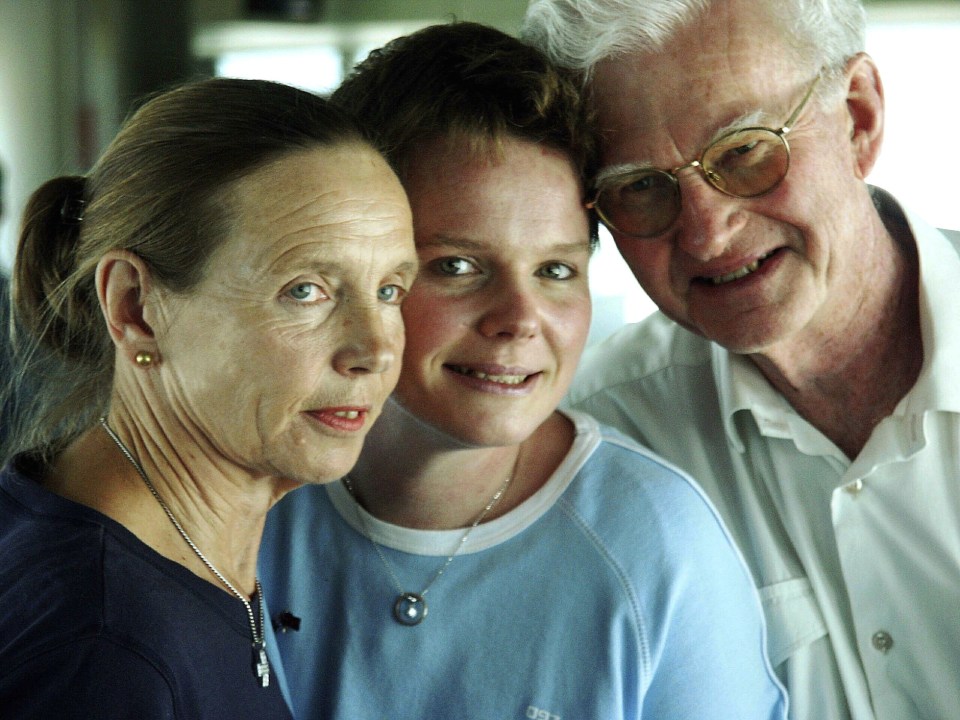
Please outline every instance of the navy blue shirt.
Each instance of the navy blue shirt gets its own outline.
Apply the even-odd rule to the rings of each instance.
[[[95,510],[73,503],[42,488],[35,480],[39,473],[20,455],[0,473],[0,714],[5,718],[111,719],[126,718],[145,720],[164,718],[243,720],[286,719],[291,717],[276,682],[261,688],[252,668],[251,630],[242,602],[150,549],[125,528]]]
[[[0,448],[9,430],[13,414],[13,405],[12,400],[6,396],[6,383],[12,373],[13,367],[10,342],[8,335],[9,331],[9,282],[5,275],[0,270]]]

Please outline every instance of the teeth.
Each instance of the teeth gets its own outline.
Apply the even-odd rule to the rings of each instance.
[[[463,366],[452,366],[452,369],[461,374],[478,378],[479,379],[509,385],[518,385],[525,381],[527,377],[526,375],[495,375],[473,370]]]
[[[748,275],[757,270],[762,262],[769,255],[766,255],[732,272],[722,275],[709,278],[713,285],[719,285],[739,279]]]
[[[359,411],[336,411],[333,415],[347,419],[357,419],[360,415]]]

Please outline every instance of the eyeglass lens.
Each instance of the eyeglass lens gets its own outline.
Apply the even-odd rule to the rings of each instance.
[[[701,168],[708,182],[725,194],[745,198],[760,196],[775,188],[787,174],[790,159],[788,147],[781,134],[767,128],[748,128],[730,133],[719,138],[704,151],[701,161]],[[675,175],[662,170],[648,169],[626,176],[614,185],[601,189],[597,199],[597,208],[603,220],[617,230],[626,234],[639,237],[650,237],[663,232],[674,223],[680,212],[680,188]]]

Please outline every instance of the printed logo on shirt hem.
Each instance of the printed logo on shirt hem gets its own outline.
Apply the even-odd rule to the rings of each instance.
[[[539,708],[532,705],[528,706],[524,717],[530,720],[562,720],[561,715],[553,713],[548,710]]]

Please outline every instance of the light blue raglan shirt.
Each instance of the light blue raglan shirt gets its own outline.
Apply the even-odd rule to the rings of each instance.
[[[743,561],[709,500],[688,477],[581,413],[571,412],[577,435],[568,456],[543,488],[511,512],[479,527],[428,593],[429,614],[418,627],[404,627],[393,619],[391,610],[398,591],[362,527],[376,540],[406,590],[420,592],[461,539],[462,531],[421,531],[389,525],[361,512],[341,484],[303,488],[288,495],[270,514],[261,551],[261,580],[274,617],[285,610],[302,619],[299,631],[278,632],[273,648],[282,658],[295,715],[302,719],[351,720],[408,718],[419,720],[608,720],[649,718],[659,720],[765,720],[785,717],[785,698],[765,654],[765,631],[758,597]]]

